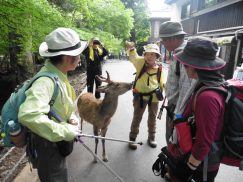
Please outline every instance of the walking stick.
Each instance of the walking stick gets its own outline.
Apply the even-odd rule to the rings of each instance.
[[[165,97],[161,106],[159,113],[157,117],[157,119],[161,119],[162,113],[164,108],[166,108],[165,104],[166,96]]]
[[[141,142],[137,142],[125,140],[110,138],[104,137],[91,135],[83,134],[82,133],[78,136],[81,137],[94,138],[108,140],[120,142],[131,143],[132,144],[136,144],[143,145],[143,143]]]
[[[113,170],[103,161],[101,161],[103,160],[99,158],[101,157],[99,157],[85,144],[84,143],[80,138],[80,136],[75,138],[78,140],[76,141],[79,141],[85,148],[85,150],[86,148],[88,152],[89,151],[93,156],[95,158],[100,162],[101,162],[102,165],[112,173],[115,177],[117,179],[121,182],[126,182]]]

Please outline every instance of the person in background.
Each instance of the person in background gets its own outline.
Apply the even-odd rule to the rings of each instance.
[[[91,40],[88,47],[84,50],[83,54],[85,55],[87,66],[87,91],[91,93],[93,93],[94,81],[97,89],[101,84],[98,80],[94,79],[97,74],[98,76],[102,75],[102,67],[101,62],[103,61],[104,57],[108,55],[108,53],[107,49],[103,47],[102,43],[100,42],[99,38],[96,37],[92,39]],[[100,93],[95,90],[95,96],[98,100],[100,97]]]
[[[182,25],[178,22],[168,21],[160,24],[159,35],[160,39],[161,37],[161,42],[168,51],[172,51],[171,61],[170,62],[165,89],[165,94],[168,101],[168,104],[166,120],[166,140],[168,144],[170,138],[173,126],[172,127],[172,122],[174,118],[174,114],[182,113],[184,109],[183,99],[188,97],[195,86],[196,82],[195,80],[188,78],[184,66],[180,64],[175,60],[173,58],[173,54],[183,49],[186,43],[184,40],[186,34],[183,30]]]
[[[126,46],[127,46],[129,57],[129,59],[134,66],[136,70],[136,76],[134,84],[133,95],[134,95],[133,102],[134,111],[130,131],[129,138],[131,141],[135,141],[139,132],[139,127],[142,117],[147,106],[148,106],[148,144],[153,148],[157,147],[157,143],[155,139],[156,129],[156,117],[158,110],[158,101],[163,99],[162,93],[164,86],[164,80],[162,71],[156,62],[161,56],[159,48],[156,44],[149,44],[144,47],[145,51],[144,52],[144,57],[138,56],[135,48],[135,44],[129,41]],[[129,148],[134,150],[137,149],[137,145],[129,143]]]
[[[49,103],[54,92],[54,82],[48,77],[41,77],[36,80],[31,87],[25,92],[26,96],[26,99],[19,109],[18,119],[22,125],[27,127],[31,131],[32,144],[35,148],[27,145],[28,149],[31,147],[34,152],[37,159],[36,164],[35,163],[38,173],[39,179],[43,182],[68,182],[68,177],[66,165],[66,157],[61,154],[58,146],[58,142],[63,141],[72,141],[75,137],[79,135],[78,120],[73,111],[75,96],[75,92],[73,88],[70,84],[67,77],[67,72],[75,69],[80,61],[80,55],[87,45],[85,42],[81,42],[78,34],[74,30],[67,28],[57,28],[46,36],[45,41],[39,46],[39,52],[42,57],[49,58],[39,72],[49,72],[56,75],[58,77],[59,85],[59,92],[52,107],[55,113],[60,117],[62,121],[58,122],[51,117],[48,117],[50,107]]]
[[[219,72],[226,64],[224,60],[216,57],[216,54],[218,50],[217,44],[206,38],[202,37],[197,37],[188,41],[184,50],[175,55],[175,59],[179,61],[185,68],[189,78],[197,79],[198,82],[193,92],[193,95],[188,99],[185,110],[183,113],[183,117],[194,116],[196,128],[195,137],[189,157],[185,160],[178,162],[176,168],[173,172],[173,175],[181,181],[188,181],[188,179],[192,177],[196,182],[203,182],[203,166],[205,158],[208,156],[207,182],[213,182],[218,172],[220,162],[213,162],[210,153],[213,142],[218,141],[223,127],[225,106],[225,98],[223,94],[215,90],[205,90],[197,94],[197,92],[202,86],[217,87],[221,87],[224,83],[224,76]]]

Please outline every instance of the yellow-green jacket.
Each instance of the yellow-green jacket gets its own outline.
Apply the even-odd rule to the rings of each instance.
[[[66,75],[64,74],[48,61],[47,61],[44,66],[40,71],[48,71],[54,73],[59,77],[60,87],[58,95],[53,106],[54,111],[64,120],[60,123],[49,119],[47,115],[50,109],[49,102],[54,92],[54,83],[50,78],[46,77],[41,77],[34,82],[30,89],[25,92],[26,96],[26,100],[20,107],[18,115],[18,118],[21,124],[22,124],[28,128],[33,132],[38,135],[52,142],[55,142],[63,140],[69,141],[74,139],[75,135],[74,131],[69,131],[67,124],[68,120],[72,117],[75,97],[75,93],[73,88],[69,83]]]
[[[134,89],[140,93],[148,93],[154,90],[158,87],[158,81],[157,77],[158,67],[154,67],[148,71],[149,74],[146,73],[142,74],[142,75],[137,81]],[[143,67],[145,63],[144,57],[139,56],[136,51],[135,49],[133,50],[128,52],[129,56],[129,60],[134,66],[136,70],[136,78],[137,78]],[[164,89],[164,81],[163,70],[161,73],[160,84],[161,85],[159,85],[162,90]],[[155,94],[154,92],[152,102],[158,102],[158,100]],[[149,96],[143,96],[143,99],[148,100],[149,98]],[[148,81],[149,79],[149,83],[148,85]],[[151,75],[153,76],[148,76]]]

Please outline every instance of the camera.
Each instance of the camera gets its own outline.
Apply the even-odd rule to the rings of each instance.
[[[100,42],[98,41],[93,41],[93,44],[100,45]]]

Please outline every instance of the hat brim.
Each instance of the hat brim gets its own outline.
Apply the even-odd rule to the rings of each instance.
[[[183,31],[178,31],[180,32],[166,34],[160,34],[159,37],[163,38],[176,36],[177,35],[186,35],[187,33]]]
[[[43,57],[51,57],[55,56],[62,55],[77,56],[81,54],[88,45],[88,42],[86,41],[80,41],[81,45],[78,49],[66,51],[50,52],[48,52],[48,47],[46,42],[42,42],[39,48],[39,54]]]
[[[152,52],[158,54],[160,57],[161,55],[161,53],[157,51],[156,51],[153,49],[146,49],[148,50],[144,51],[144,53],[148,53]]]
[[[226,65],[226,62],[224,60],[217,57],[216,58],[212,60],[208,60],[198,57],[194,57],[186,55],[183,51],[182,51],[173,56],[175,57],[174,58],[184,65],[186,65],[197,69],[206,70],[218,70],[222,68]]]

